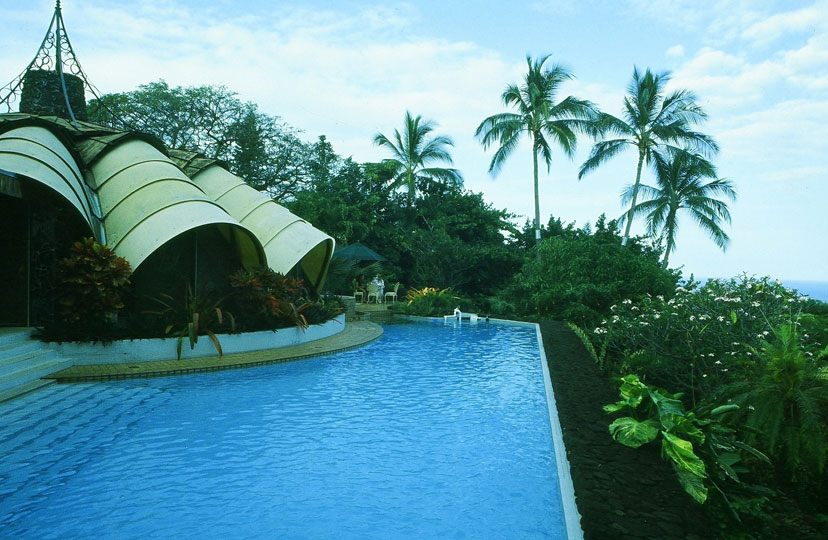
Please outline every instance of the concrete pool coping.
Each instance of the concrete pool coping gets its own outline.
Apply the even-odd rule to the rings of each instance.
[[[104,363],[85,365],[77,365],[57,372],[43,378],[53,379],[60,383],[166,376],[258,366],[293,361],[336,353],[360,347],[379,338],[383,333],[382,326],[366,321],[347,322],[342,331],[334,335],[313,341],[284,347],[227,354],[220,357],[216,354],[190,358],[139,362]]]

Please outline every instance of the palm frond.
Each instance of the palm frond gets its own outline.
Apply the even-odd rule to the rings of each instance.
[[[614,139],[601,141],[594,144],[589,156],[585,162],[581,165],[578,175],[579,180],[588,173],[592,171],[611,159],[627,147],[627,145],[631,144],[629,140],[625,139]]]

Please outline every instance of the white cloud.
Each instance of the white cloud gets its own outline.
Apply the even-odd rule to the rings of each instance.
[[[762,100],[771,86],[776,84],[790,72],[786,67],[776,62],[769,61],[753,64],[738,56],[721,50],[706,48],[700,51],[676,70],[673,75],[673,86],[693,89],[711,109],[723,110],[738,106],[754,105]]]
[[[802,9],[775,14],[751,25],[741,32],[741,37],[757,45],[767,45],[787,35],[794,33],[805,33],[814,31],[818,29],[825,30],[828,25],[828,2],[823,1]]]
[[[490,48],[483,35],[475,43],[447,35],[430,39],[418,30],[432,21],[428,6],[405,4],[310,10],[279,3],[278,17],[262,10],[274,8],[270,3],[206,2],[196,7],[173,0],[137,1],[129,6],[115,0],[66,3],[64,15],[72,41],[89,77],[103,92],[130,91],[138,85],[163,78],[173,85],[223,84],[305,132],[308,141],[325,133],[338,153],[366,162],[381,159],[385,153],[371,144],[372,135],[399,127],[406,109],[440,123],[436,132],[455,138],[454,163],[465,175],[467,188],[483,192],[493,205],[525,216],[532,215],[531,154],[525,140],[495,180],[486,172],[493,150],[484,151],[471,133],[484,117],[505,110],[499,99],[506,84],[519,81],[526,67],[522,55],[506,58]],[[672,85],[694,89],[711,118],[701,129],[717,138],[723,150],[716,162],[722,175],[735,181],[741,198],[734,206],[733,244],[727,255],[719,255],[712,243],[687,221],[674,262],[706,275],[704,267],[731,274],[742,270],[824,280],[814,273],[828,262],[823,259],[808,267],[812,275],[796,273],[818,240],[807,230],[828,227],[826,215],[815,201],[823,200],[828,157],[823,144],[828,140],[828,29],[802,27],[798,17],[780,17],[762,26],[762,22],[784,12],[766,0],[707,2],[684,0],[628,0],[638,19],[645,18],[669,33],[654,49],[655,58],[676,63]],[[602,211],[615,218],[622,212],[617,194],[635,173],[635,152],[625,153],[578,183],[576,170],[589,151],[590,141],[583,139],[572,163],[556,150],[550,175],[544,170],[540,183],[542,220],[553,213],[566,221],[592,222]],[[29,62],[45,29],[53,2],[42,0],[35,6],[0,7],[0,17],[8,22],[0,70],[11,78]],[[589,99],[608,112],[620,115],[625,83],[596,78],[569,81],[560,93]],[[540,3],[534,9],[574,9],[599,27],[617,22],[602,19],[601,10],[569,1]],[[785,244],[790,252],[784,259],[768,257],[768,245]],[[778,33],[768,46],[758,44],[762,27]],[[548,46],[548,41],[527,44],[525,51]],[[692,29],[692,33],[677,38],[671,29]],[[635,54],[627,43],[614,45]]]

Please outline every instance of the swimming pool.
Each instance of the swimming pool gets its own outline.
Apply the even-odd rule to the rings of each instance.
[[[363,348],[330,356],[257,368],[151,379],[54,386],[0,405],[0,536],[19,538],[518,538],[567,538],[535,328],[489,324],[461,325],[421,324],[388,325],[381,339]]]

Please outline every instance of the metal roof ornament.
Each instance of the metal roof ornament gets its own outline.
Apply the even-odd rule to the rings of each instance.
[[[59,83],[58,89],[62,99],[61,110],[64,105],[68,118],[77,128],[78,115],[85,119],[85,100],[82,89],[87,90],[100,101],[100,93],[85,74],[70,43],[61,12],[61,1],[57,0],[54,13],[46,34],[34,58],[22,72],[9,83],[0,88],[0,113],[13,111],[15,105],[18,109],[24,100],[24,87],[29,73],[44,74],[54,73]],[[70,86],[80,90],[80,98],[74,95]]]

